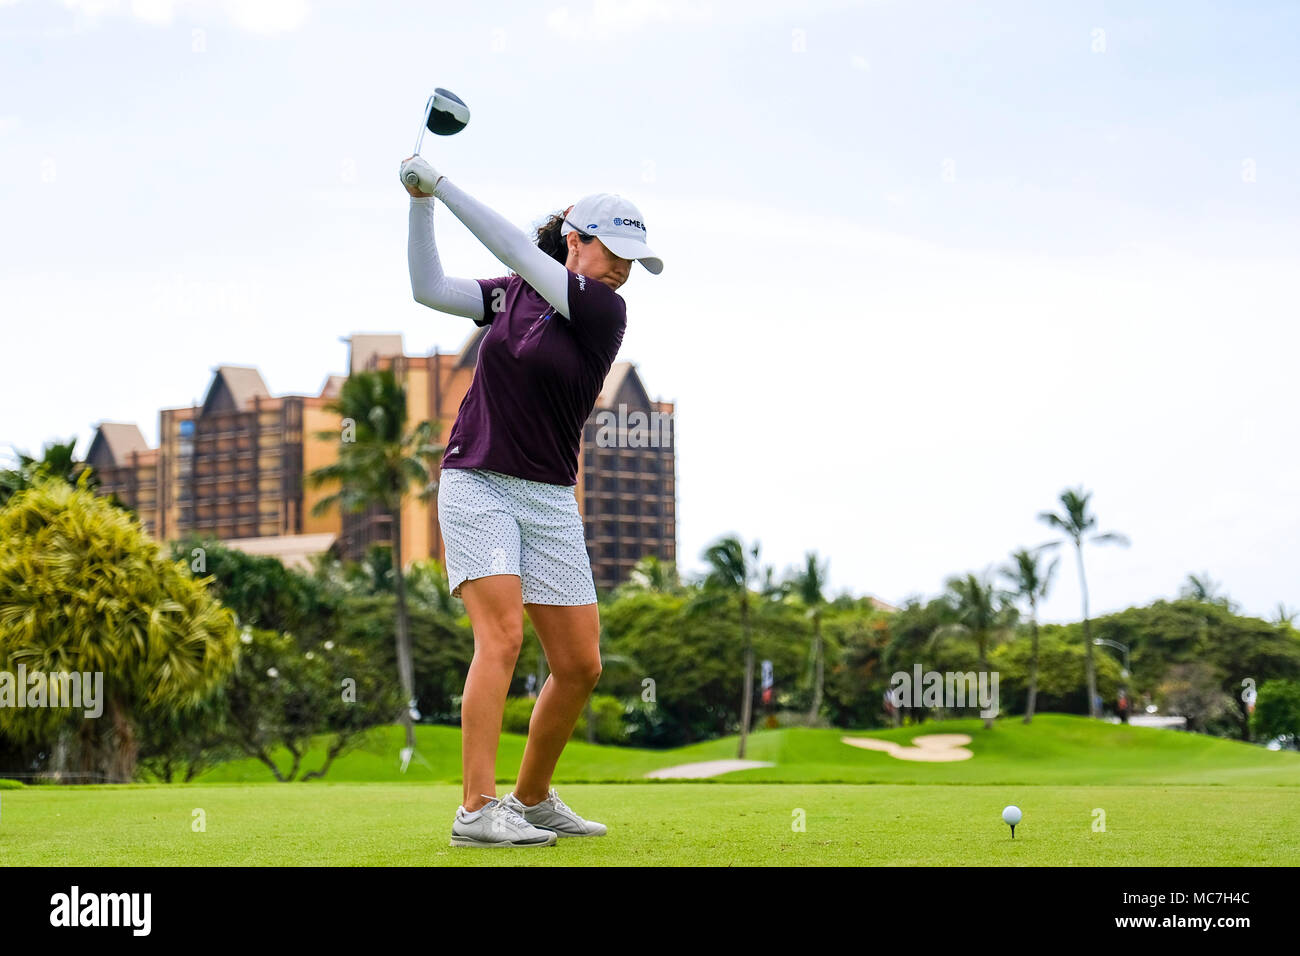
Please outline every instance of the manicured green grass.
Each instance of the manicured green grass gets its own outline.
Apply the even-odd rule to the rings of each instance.
[[[0,824],[0,865],[366,865],[1077,865],[1081,866],[1300,865],[1300,804],[1294,792],[1282,787],[1064,787],[772,784],[569,785],[561,791],[567,802],[611,830],[605,838],[563,839],[555,847],[520,850],[451,849],[446,843],[460,792],[456,785],[330,784],[308,787],[278,784],[97,787],[31,787],[5,793]],[[1008,802],[1020,805],[1025,815],[1014,840],[998,814]],[[206,832],[192,831],[195,808],[205,811]],[[1093,832],[1095,809],[1105,810],[1106,832]],[[805,830],[793,829],[802,813]]]
[[[775,767],[733,772],[715,779],[720,783],[828,783],[1106,785],[1170,784],[1276,786],[1300,786],[1300,753],[1271,752],[1254,745],[1196,734],[1110,724],[1067,715],[1043,714],[1027,726],[1016,718],[1000,720],[987,732],[979,719],[938,722],[886,731],[854,731],[810,729],[763,730],[750,735],[746,759],[775,762]],[[336,760],[324,782],[449,782],[461,779],[460,729],[454,727],[418,726],[416,743],[425,763],[414,760],[404,776],[398,768],[403,735],[399,727],[380,728],[364,748]],[[556,783],[643,782],[647,771],[679,764],[736,757],[737,739],[733,736],[667,751],[598,746],[571,740],[554,775]],[[964,733],[972,738],[973,759],[949,763],[913,763],[841,743],[842,736],[869,736],[907,744],[917,734]],[[222,765],[198,777],[198,783],[271,781],[269,769],[250,758]],[[524,735],[502,734],[498,758],[499,782],[510,786],[523,755]],[[323,750],[317,746],[303,764],[313,769],[322,763]]]
[[[414,762],[404,777],[397,771],[402,730],[382,727],[365,748],[339,759],[323,782],[278,784],[258,762],[245,759],[215,768],[194,784],[67,787],[49,785],[5,790],[0,817],[0,865],[1083,865],[1300,865],[1300,755],[1200,735],[1113,725],[1062,715],[1040,715],[1029,727],[1012,718],[985,732],[979,720],[950,721],[869,734],[905,744],[918,734],[959,732],[972,736],[973,759],[951,763],[911,763],[841,743],[845,731],[796,729],[751,734],[747,757],[777,765],[695,782],[646,781],[643,773],[666,765],[735,757],[735,737],[662,752],[569,743],[554,780],[568,804],[611,828],[605,838],[566,840],[545,850],[454,850],[447,845],[460,792],[460,731],[450,727],[420,727],[417,741],[427,763]],[[507,734],[500,745],[498,793],[512,788],[525,738]],[[1013,802],[1026,814],[1013,842],[999,812]],[[195,809],[202,809],[206,831],[194,832]],[[314,752],[304,766],[316,767],[321,756]]]

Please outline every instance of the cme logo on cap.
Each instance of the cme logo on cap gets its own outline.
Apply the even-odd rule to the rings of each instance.
[[[613,221],[615,226],[624,225],[633,226],[645,231],[644,225],[638,221],[619,218],[615,218]]]

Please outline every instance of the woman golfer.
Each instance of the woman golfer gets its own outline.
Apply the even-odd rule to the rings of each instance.
[[[575,490],[581,434],[620,346],[626,325],[626,301],[615,291],[627,281],[634,258],[656,275],[663,263],[646,244],[644,218],[628,199],[605,193],[586,196],[538,229],[536,240],[464,192],[418,156],[403,162],[398,176],[417,171],[418,183],[410,187],[408,260],[415,301],[487,326],[470,386],[460,406],[441,462],[438,510],[452,595],[462,598],[472,623],[475,650],[462,697],[463,799],[452,826],[452,847],[552,846],[560,836],[604,836],[605,825],[584,819],[564,804],[550,783],[556,764],[601,671],[596,595]],[[534,625],[551,669],[535,704],[516,788],[499,801],[495,795],[495,766],[505,701],[521,647],[523,610]],[[440,200],[514,275],[474,280],[444,275],[433,236],[433,198]]]

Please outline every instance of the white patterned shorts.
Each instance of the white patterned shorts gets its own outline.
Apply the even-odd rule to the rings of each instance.
[[[512,574],[521,578],[522,603],[571,606],[597,603],[597,598],[574,486],[536,482],[484,469],[443,468],[439,473],[438,515],[446,550],[446,568],[453,597],[459,597],[463,581],[490,575]]]

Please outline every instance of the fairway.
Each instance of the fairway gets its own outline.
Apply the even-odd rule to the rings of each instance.
[[[799,728],[757,731],[749,736],[746,759],[770,762],[776,766],[739,771],[716,778],[718,783],[844,783],[1092,785],[1112,784],[1300,786],[1300,753],[1267,751],[1260,747],[1204,735],[1111,724],[1068,715],[1042,714],[1027,726],[1015,718],[1000,720],[988,731],[978,719],[935,721],[892,730],[858,731]],[[417,745],[426,762],[413,762],[404,776],[399,770],[402,728],[383,727],[359,750],[337,759],[324,782],[430,783],[460,780],[460,730],[452,726],[418,726]],[[556,783],[644,782],[647,772],[672,765],[737,757],[735,735],[670,750],[656,750],[591,745],[576,739],[568,743],[553,777]],[[926,764],[903,761],[847,745],[842,736],[869,737],[908,745],[914,736],[956,733],[969,735],[974,758],[956,763]],[[269,769],[252,758],[223,764],[198,777],[197,783],[270,781]],[[525,736],[502,733],[498,755],[498,783],[508,789],[522,758]],[[303,760],[304,768],[314,768],[324,760],[322,740]],[[281,766],[289,765],[286,754],[276,755]]]
[[[46,787],[4,792],[0,829],[0,864],[102,866],[350,866],[569,865],[668,866],[1053,865],[1090,866],[1293,865],[1300,861],[1300,802],[1290,788],[1198,787],[1060,787],[741,784],[572,785],[563,789],[565,800],[611,828],[604,838],[564,839],[549,848],[478,850],[447,847],[451,818],[461,795],[456,785],[327,784],[315,788],[267,784],[66,788]],[[1015,801],[1025,811],[1014,840],[999,817],[1000,808]],[[195,808],[206,814],[206,833],[190,830]],[[1106,812],[1106,832],[1093,832],[1094,811]],[[791,829],[802,810],[805,832]]]
[[[735,737],[663,752],[570,743],[556,774],[556,786],[570,806],[610,827],[604,838],[566,839],[546,849],[455,850],[447,846],[453,812],[460,801],[458,728],[419,727],[419,744],[428,763],[414,763],[404,778],[397,771],[401,728],[385,727],[360,750],[339,759],[324,782],[276,784],[256,761],[237,761],[214,769],[195,783],[76,787],[41,786],[2,791],[0,865],[404,865],[901,865],[1238,866],[1300,865],[1300,755],[1200,735],[1113,725],[1065,715],[1041,715],[1030,725],[1007,719],[986,732],[978,720],[935,722],[887,731],[775,730],[751,734],[747,757],[776,765],[731,773],[707,782],[646,781],[642,774],[662,766],[735,756]],[[905,744],[918,734],[965,733],[975,756],[956,763],[915,764],[842,743],[842,736],[869,736]],[[502,735],[498,793],[510,790],[525,738]],[[1015,803],[1025,812],[1014,839],[999,817],[1003,806]],[[206,830],[191,829],[200,809]]]

